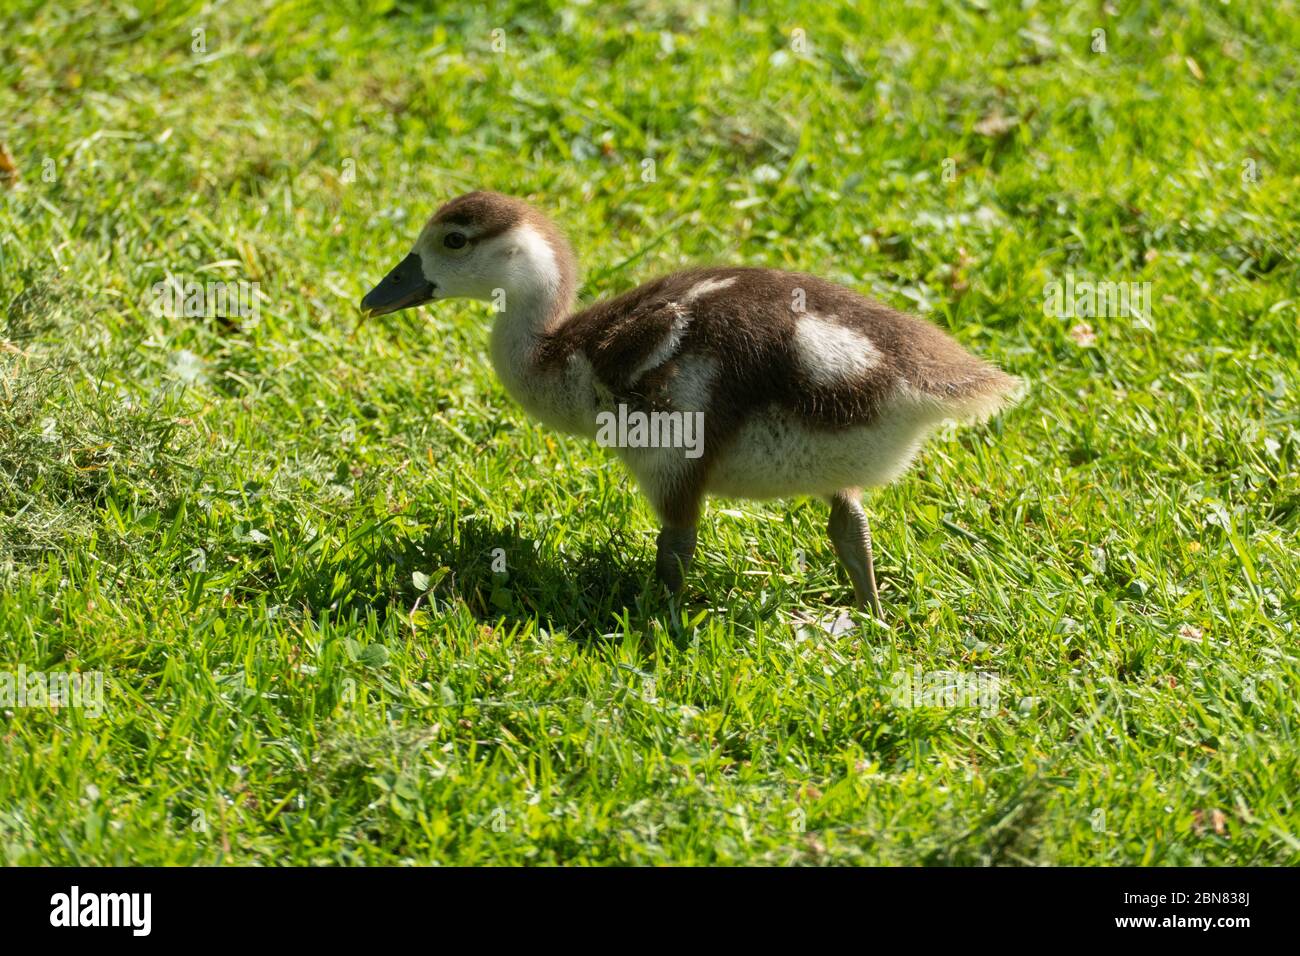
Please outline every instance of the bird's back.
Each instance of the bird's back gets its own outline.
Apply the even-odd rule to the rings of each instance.
[[[688,270],[661,277],[573,315],[551,334],[543,348],[544,359],[558,364],[577,354],[591,363],[595,380],[620,401],[657,408],[680,408],[683,393],[700,398],[717,426],[729,430],[760,409],[778,405],[815,428],[838,429],[869,424],[893,401],[930,402],[943,417],[984,417],[999,408],[1017,381],[969,352],[940,328],[812,275],[745,267],[715,267]],[[683,389],[682,374],[708,379]]]

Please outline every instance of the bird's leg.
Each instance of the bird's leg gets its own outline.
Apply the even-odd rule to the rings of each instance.
[[[664,468],[649,485],[648,494],[662,525],[657,541],[656,571],[659,578],[673,598],[680,594],[696,548],[697,529],[703,510],[703,471],[698,462],[687,459],[674,470]],[[673,476],[665,481],[664,474]]]
[[[858,490],[850,489],[838,492],[831,497],[831,508],[828,530],[834,549],[847,571],[853,584],[858,606],[865,610],[869,607],[876,618],[883,619],[875,576],[872,543],[867,515],[860,502]]]
[[[657,575],[673,596],[677,595],[683,586],[685,574],[690,566],[696,546],[697,531],[695,526],[677,526],[669,524],[663,527],[658,536],[656,565]]]

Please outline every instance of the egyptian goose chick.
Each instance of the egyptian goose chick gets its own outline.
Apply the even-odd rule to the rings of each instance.
[[[441,299],[464,297],[494,302],[497,312],[489,343],[492,363],[505,388],[528,412],[550,426],[613,445],[639,482],[662,522],[655,567],[671,594],[678,594],[693,555],[705,495],[758,498],[821,495],[830,502],[829,536],[852,581],[858,605],[881,617],[869,528],[860,489],[887,484],[905,471],[926,435],[943,420],[984,420],[1005,404],[1018,381],[970,353],[937,327],[814,276],[760,268],[712,267],[676,272],[574,313],[577,273],[572,247],[553,223],[522,200],[480,190],[450,201],[428,221],[410,253],[360,303],[368,314],[384,314]]]

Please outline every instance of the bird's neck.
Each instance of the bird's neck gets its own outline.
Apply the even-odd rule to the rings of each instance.
[[[571,314],[575,301],[575,283],[569,275],[560,282],[506,295],[492,327],[490,349],[493,366],[508,393],[531,414],[552,425],[567,428],[568,400],[560,393],[562,371],[545,367],[541,360],[542,346],[563,324]]]
[[[543,353],[551,351],[545,347],[570,317],[576,298],[577,268],[571,246],[559,231],[545,221],[524,222],[511,233],[509,259],[495,303],[498,311],[492,331],[491,356],[496,372],[509,393],[532,415],[554,426],[571,431],[576,412],[565,384],[562,361],[557,369],[551,362],[543,362]]]

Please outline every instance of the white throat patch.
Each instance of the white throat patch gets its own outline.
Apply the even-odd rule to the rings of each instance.
[[[561,274],[555,251],[545,237],[531,224],[523,223],[506,232],[500,241],[508,248],[509,261],[506,286],[508,294],[512,292],[532,304],[553,299],[560,292]],[[507,300],[506,309],[511,307]]]

